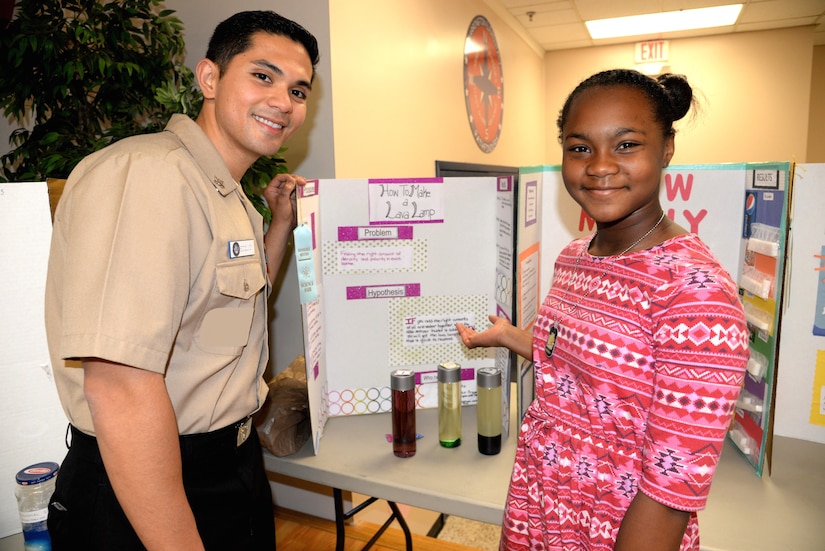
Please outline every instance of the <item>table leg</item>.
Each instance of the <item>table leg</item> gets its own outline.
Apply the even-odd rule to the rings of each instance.
[[[379,499],[372,496],[357,506],[345,512],[343,506],[343,499],[342,490],[337,488],[333,488],[333,492],[336,522],[336,551],[343,551],[345,540],[345,521],[349,519],[362,510]],[[404,534],[407,551],[413,551],[412,538],[411,532],[400,510],[395,502],[387,501],[392,513],[371,539],[363,546],[362,551],[369,550],[395,519],[397,520]]]
[[[392,511],[403,531],[405,536],[406,546],[407,551],[412,551],[413,548],[412,543],[412,537],[411,532],[403,516],[396,503],[388,501],[388,503]]]
[[[346,519],[343,509],[343,502],[342,491],[337,488],[333,488],[334,499],[336,530],[336,551],[344,551],[345,532],[344,523]]]

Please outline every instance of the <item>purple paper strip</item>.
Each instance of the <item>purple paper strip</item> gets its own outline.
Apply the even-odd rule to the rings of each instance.
[[[443,183],[443,178],[393,178],[391,179],[369,179],[367,183],[371,184],[396,183]]]
[[[359,241],[359,229],[370,227],[368,226],[340,226],[338,229],[338,241]],[[409,240],[413,238],[413,226],[405,226],[397,226],[397,240]],[[366,238],[363,240],[378,240],[393,239],[377,237],[375,238]]]
[[[400,298],[417,296],[421,296],[420,288],[420,284],[415,283],[413,284],[394,284],[363,286],[354,286],[346,288],[347,300],[357,300],[383,298]],[[390,287],[396,288],[404,286],[404,295],[399,294],[380,296],[376,293],[370,293],[369,289],[378,289]]]
[[[414,376],[416,385],[422,384],[422,377],[426,375],[428,379],[432,379],[434,382],[437,378],[437,370],[424,372],[416,371]],[[474,368],[461,368],[461,381],[471,381],[475,379],[475,372]]]

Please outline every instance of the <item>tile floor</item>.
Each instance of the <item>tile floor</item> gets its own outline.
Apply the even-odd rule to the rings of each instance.
[[[439,518],[440,514],[436,512],[416,508],[401,504],[397,504],[400,510],[411,531],[416,534],[427,535],[430,530]],[[355,516],[355,520],[367,521],[380,526],[384,523],[391,513],[391,510],[385,501],[379,500],[362,511]],[[352,493],[352,505],[356,506],[366,500],[369,497],[356,493]]]
[[[443,540],[466,545],[484,551],[497,551],[500,532],[500,527],[463,518],[452,516],[447,518],[439,536]],[[401,504],[397,504],[411,531],[415,534],[428,535],[434,524],[439,521],[440,513],[416,508]],[[379,525],[383,524],[392,512],[386,502],[379,500],[371,505],[355,516],[355,521],[364,521]],[[360,494],[352,493],[352,503],[354,507],[369,498]]]

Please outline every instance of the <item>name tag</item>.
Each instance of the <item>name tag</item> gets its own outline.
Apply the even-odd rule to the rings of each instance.
[[[254,240],[250,239],[246,240],[230,241],[228,244],[229,259],[252,256],[255,254]]]

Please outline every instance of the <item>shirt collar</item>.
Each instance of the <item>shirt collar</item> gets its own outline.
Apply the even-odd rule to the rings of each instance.
[[[214,145],[196,122],[186,115],[180,114],[174,114],[167,124],[165,130],[174,133],[190,153],[197,164],[204,172],[218,193],[224,197],[237,190],[237,184],[231,175],[228,168]]]

